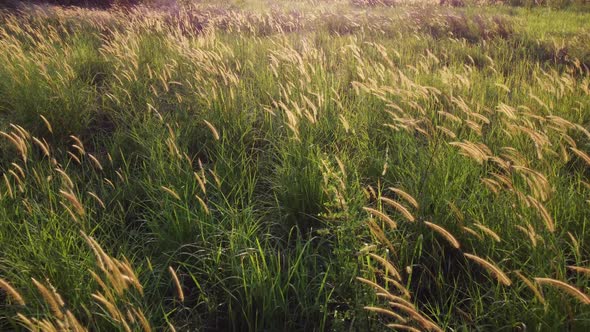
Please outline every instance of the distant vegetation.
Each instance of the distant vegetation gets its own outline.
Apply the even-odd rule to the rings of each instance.
[[[590,328],[590,12],[580,3],[563,9],[510,7],[504,5],[386,1],[253,1],[176,3],[165,7],[118,6],[108,9],[26,5],[0,11],[0,330],[87,331],[405,331],[430,330],[584,331]],[[105,2],[58,2],[62,4],[104,5]]]

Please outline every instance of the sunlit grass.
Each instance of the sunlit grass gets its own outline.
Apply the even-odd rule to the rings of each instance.
[[[96,10],[76,8],[26,7],[20,12],[2,11],[0,21],[0,330],[24,329],[92,331],[179,330],[327,330],[487,330],[491,329],[584,330],[590,326],[588,304],[590,156],[590,47],[587,43],[590,13],[567,9],[484,7],[452,8],[421,4],[386,5],[343,1],[243,2],[227,4],[199,3],[184,7]]]

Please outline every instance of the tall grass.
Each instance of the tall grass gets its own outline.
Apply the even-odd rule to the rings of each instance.
[[[19,12],[1,11],[0,21],[0,330],[254,330],[470,330],[483,329],[584,330],[590,326],[588,303],[590,156],[590,80],[587,14],[572,11],[514,10],[492,7],[456,9],[376,1],[275,2],[269,10],[259,2],[237,2],[230,5],[202,3],[157,10],[142,7],[105,10],[51,7],[24,7]],[[552,19],[568,23],[564,28],[550,29]]]

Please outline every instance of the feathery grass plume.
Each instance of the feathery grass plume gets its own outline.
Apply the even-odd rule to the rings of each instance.
[[[441,328],[436,324],[427,318],[423,316],[420,312],[412,308],[399,303],[390,302],[389,305],[394,308],[398,309],[409,315],[414,321],[425,329],[429,331],[443,332],[442,328]]]
[[[571,150],[579,157],[585,161],[588,166],[590,166],[590,156],[584,152],[573,147],[570,147]]]
[[[357,280],[375,289],[381,293],[385,294],[389,294],[393,296],[390,292],[381,286],[374,282],[364,278],[360,277],[356,277]]]
[[[399,296],[393,295],[389,296],[391,297],[387,297],[392,300],[389,303],[389,304],[394,303],[399,303],[405,306],[416,310],[416,306],[408,300],[405,299]]]
[[[573,271],[584,274],[588,276],[590,276],[590,268],[584,267],[582,267],[570,265],[566,267]]]
[[[64,315],[62,309],[63,306],[60,306],[59,299],[55,297],[53,293],[49,291],[46,287],[35,279],[31,277],[33,283],[40,293],[45,301],[49,306],[55,317],[60,320],[64,320]]]
[[[498,281],[506,286],[510,286],[512,283],[511,281],[504,272],[493,264],[477,256],[468,253],[464,253],[464,256],[474,261],[484,268],[494,276]]]
[[[533,279],[539,284],[542,285],[549,285],[557,288],[571,295],[577,299],[584,304],[590,304],[590,297],[578,289],[572,286],[565,282],[558,280],[550,278],[542,278],[538,277]]]
[[[210,169],[209,168],[209,172],[213,178],[217,188],[221,188],[221,181],[217,174],[214,170]]]
[[[84,327],[83,327],[79,321],[73,314],[70,310],[66,310],[66,320],[71,331],[76,332],[87,332],[88,330]]]
[[[199,197],[199,196],[195,194],[195,196],[201,206],[207,215],[211,214],[210,213],[210,211],[207,205],[204,201],[204,200]]]
[[[177,200],[181,200],[180,196],[172,189],[165,186],[161,186],[161,189],[165,191],[165,192],[169,194]]]
[[[81,165],[81,160],[75,155],[70,151],[65,152],[68,154],[71,159],[75,161],[78,165]]]
[[[110,301],[103,295],[99,293],[95,293],[97,294],[92,294],[91,297],[93,298],[100,304],[104,307],[109,314],[111,318],[119,322],[123,322],[124,321],[124,317],[123,315],[117,307],[117,306]]]
[[[580,246],[579,242],[576,238],[571,232],[567,232],[568,236],[569,237],[573,247],[577,255],[577,256],[581,256],[580,253]]]
[[[386,273],[399,280],[401,280],[401,277],[399,273],[395,267],[387,260],[373,253],[369,253],[370,258],[371,257],[381,264],[385,269]]]
[[[534,249],[537,245],[537,236],[533,228],[531,232],[531,228],[533,227],[526,228],[520,225],[516,225],[515,227],[521,231],[527,236],[528,236],[530,240],[533,247]]]
[[[80,222],[76,214],[62,201],[60,201],[59,204],[63,207],[73,220],[74,222],[79,223],[81,223]]]
[[[393,191],[395,194],[402,198],[407,202],[411,204],[413,207],[417,209],[420,206],[414,197],[406,192],[398,188],[390,187],[389,186],[389,190]]]
[[[17,313],[16,317],[19,322],[30,331],[39,331],[39,328],[37,324],[32,321],[32,320],[25,316],[21,313]]]
[[[411,295],[408,289],[403,285],[399,282],[386,276],[383,277],[387,283],[393,284],[393,286],[400,291],[405,298],[410,299],[411,297]]]
[[[379,197],[380,200],[388,205],[392,207],[402,214],[408,221],[412,222],[416,221],[414,217],[404,206],[397,202],[391,199],[384,197]]]
[[[335,157],[337,163],[341,172],[343,178],[346,178],[347,176],[347,175],[344,164],[343,163],[338,157]]]
[[[93,155],[89,153],[87,153],[88,158],[92,161],[93,164],[97,169],[101,171],[103,170],[103,166],[102,165],[97,158]]]
[[[489,228],[480,223],[475,223],[474,225],[478,228],[497,242],[501,242],[501,239],[499,235],[495,232]]]
[[[27,305],[26,304],[23,298],[17,290],[13,287],[6,281],[4,279],[0,278],[0,289],[4,290],[5,293],[15,302],[19,305],[23,306]]]
[[[194,176],[201,189],[204,195],[205,194],[206,196],[206,188],[205,183],[203,179],[201,179],[201,177],[197,172],[193,172],[194,174]]]
[[[72,135],[68,136],[73,139],[71,140],[74,140],[75,144],[71,146],[73,147],[79,151],[82,156],[83,154],[84,156],[85,152],[84,146],[82,142],[77,136]]]
[[[363,207],[364,210],[375,216],[387,224],[392,228],[390,229],[396,229],[397,227],[397,223],[384,213],[375,209],[368,207]]]
[[[387,324],[386,326],[393,329],[397,331],[419,332],[420,332],[420,330],[413,327],[407,325],[395,324]]]
[[[368,197],[369,199],[374,198],[376,199],[377,197],[377,195],[374,188],[370,185],[369,184],[366,188],[366,189],[368,193]]]
[[[95,199],[102,209],[105,209],[106,207],[103,201],[94,193],[90,191],[86,192],[92,197]]]
[[[405,318],[398,314],[390,310],[384,308],[369,306],[365,306],[364,309],[368,311],[386,315],[398,321],[403,324],[407,322]]]
[[[460,244],[452,234],[442,227],[433,223],[426,221],[424,221],[425,225],[427,226],[444,237],[454,248],[458,249],[460,248]]]
[[[546,304],[546,302],[544,297],[541,292],[534,284],[534,283],[527,278],[519,271],[513,271],[525,284],[533,293],[540,303],[545,304]]]
[[[51,125],[49,121],[48,121],[46,117],[41,114],[38,116],[40,116],[46,127],[48,131],[52,134],[53,134],[53,130]]]
[[[74,183],[66,172],[59,168],[55,168],[55,171],[59,173],[65,183],[66,187],[70,189],[74,188]]]
[[[390,293],[385,293],[377,292],[374,294],[378,296],[376,297],[381,297],[390,300],[390,302],[395,303],[400,303],[413,309],[416,309],[416,306],[414,304],[400,296],[394,295]]]
[[[13,166],[15,170],[16,169],[22,178],[23,179],[27,178],[26,177],[26,175],[22,167],[19,165],[13,162],[12,161],[11,166]]]
[[[463,222],[465,219],[464,213],[457,207],[455,203],[451,201],[452,202],[448,202],[448,205],[451,210],[452,211],[454,216],[461,222]]]
[[[395,255],[396,253],[394,248],[392,244],[387,238],[384,232],[379,225],[375,222],[373,218],[372,218],[367,221],[367,225],[368,225],[371,232],[379,241],[389,249],[391,253]]]
[[[462,142],[451,142],[448,144],[459,147],[460,151],[459,153],[476,161],[478,164],[483,165],[484,162],[487,161],[490,156],[483,150],[481,146],[469,141],[465,140]]]
[[[133,312],[138,319],[141,326],[144,332],[151,332],[152,330],[151,326],[149,322],[142,311],[141,310],[141,309],[132,308]]]
[[[534,206],[541,216],[547,228],[551,233],[555,232],[555,225],[553,219],[550,214],[547,210],[544,205],[534,198],[530,196],[525,197],[529,203]]]
[[[10,198],[14,199],[14,194],[12,188],[12,187],[8,178],[5,172],[3,175],[3,178],[6,185],[8,193],[10,197]]]
[[[41,149],[44,155],[48,158],[50,157],[50,155],[49,146],[45,143],[39,140],[38,138],[34,137],[32,139],[35,144]]]
[[[184,298],[184,293],[181,286],[180,282],[176,273],[174,269],[170,266],[169,267],[169,271],[171,275],[176,288],[178,297],[180,302],[184,302],[185,296]]]
[[[215,140],[219,140],[220,138],[220,136],[217,130],[211,123],[206,120],[203,120],[204,122],[210,130]]]
[[[74,208],[79,216],[84,216],[85,214],[85,210],[83,206],[77,198],[73,193],[74,192],[67,192],[63,190],[59,190],[60,194],[67,199]]]

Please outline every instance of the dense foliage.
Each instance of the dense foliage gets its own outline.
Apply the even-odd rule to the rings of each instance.
[[[203,3],[156,9],[143,7],[104,10],[47,6],[0,11],[0,330],[208,330],[263,331],[277,330],[376,331],[391,328],[401,330],[584,330],[590,328],[590,231],[590,13],[582,10],[520,9],[501,6],[452,8],[418,2],[298,1]]]

